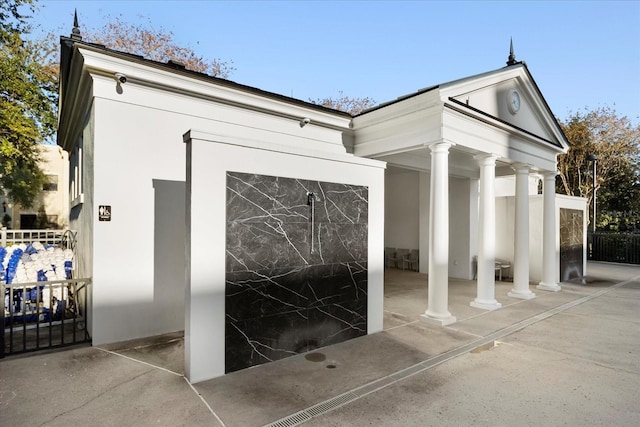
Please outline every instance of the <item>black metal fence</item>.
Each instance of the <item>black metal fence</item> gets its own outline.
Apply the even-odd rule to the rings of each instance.
[[[70,279],[64,280],[35,282],[14,284],[0,284],[4,301],[0,316],[3,328],[0,337],[0,359],[8,355],[66,346],[91,341],[87,328],[91,279]]]
[[[588,259],[596,261],[618,262],[621,263],[640,264],[640,234],[597,232],[588,234]]]

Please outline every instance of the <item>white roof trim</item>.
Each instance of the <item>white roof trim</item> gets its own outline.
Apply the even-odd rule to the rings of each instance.
[[[127,84],[140,84],[198,97],[202,97],[223,103],[299,120],[305,117],[309,117],[315,125],[344,130],[349,128],[351,120],[349,116],[342,116],[338,113],[334,114],[263,96],[236,88],[223,85],[194,76],[182,74],[151,63],[144,63],[133,58],[122,58],[101,49],[77,43],[74,47],[84,57],[84,68],[87,72],[112,76],[116,73],[121,73],[127,76]]]

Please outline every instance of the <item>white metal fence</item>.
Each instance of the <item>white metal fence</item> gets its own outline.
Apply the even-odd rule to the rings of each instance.
[[[5,246],[23,243],[27,244],[35,242],[39,242],[43,244],[49,244],[75,250],[76,232],[72,230],[54,230],[50,229],[38,230],[10,230],[6,228],[2,228],[0,231],[0,246]]]

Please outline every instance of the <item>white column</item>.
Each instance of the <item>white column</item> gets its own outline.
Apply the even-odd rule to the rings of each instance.
[[[420,316],[423,321],[444,326],[455,322],[456,318],[448,311],[448,266],[449,244],[449,229],[448,150],[454,144],[441,142],[430,146],[431,152],[430,214],[429,219],[429,261],[428,284],[428,307],[425,313]]]
[[[508,293],[508,296],[523,299],[530,299],[535,297],[534,293],[530,291],[529,286],[529,199],[528,188],[529,166],[525,164],[516,164],[513,168],[516,173],[515,219],[514,230],[514,274],[513,278],[514,286],[512,290]]]
[[[536,289],[558,292],[562,288],[555,282],[555,278],[558,267],[556,260],[557,255],[556,250],[556,236],[555,199],[555,180],[556,172],[544,172],[543,191],[543,271],[543,277]]]
[[[495,179],[495,167],[497,156],[493,154],[483,154],[476,157],[480,164],[480,202],[479,217],[480,221],[478,245],[477,288],[477,298],[469,304],[473,307],[489,310],[494,310],[502,307],[495,298]]]

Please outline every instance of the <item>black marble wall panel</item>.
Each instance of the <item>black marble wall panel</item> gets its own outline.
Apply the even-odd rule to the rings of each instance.
[[[583,254],[584,256],[584,243],[583,211],[579,210],[560,208],[560,275],[561,281],[566,281],[574,278],[578,278],[584,276]]]
[[[368,187],[232,172],[227,172],[226,221],[226,373],[340,342],[366,334],[367,320]]]

